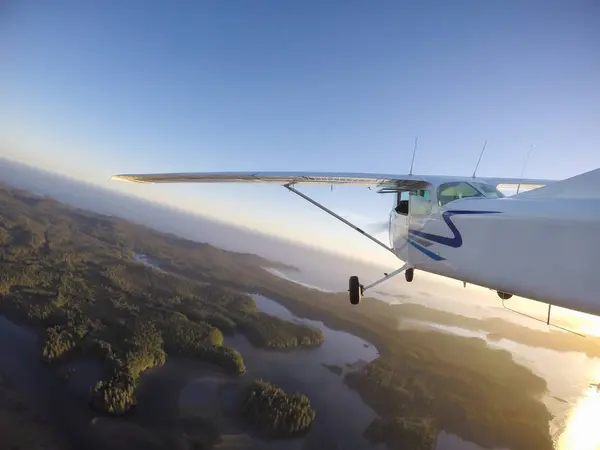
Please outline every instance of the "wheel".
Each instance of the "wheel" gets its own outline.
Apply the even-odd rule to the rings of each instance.
[[[505,300],[510,299],[513,295],[511,294],[499,291],[497,291],[498,296],[502,299]]]
[[[358,276],[351,276],[349,279],[349,298],[351,304],[355,305],[359,304],[361,299],[362,293],[362,287],[359,282]]]
[[[407,268],[405,272],[405,278],[407,282],[411,282],[413,281],[414,273],[414,268]]]

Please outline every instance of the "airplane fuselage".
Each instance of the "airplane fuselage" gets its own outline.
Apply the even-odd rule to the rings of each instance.
[[[600,199],[533,199],[516,197],[501,198],[468,198],[453,200],[441,207],[433,202],[430,212],[401,214],[392,209],[390,220],[390,236],[391,244],[397,256],[417,269],[503,292],[591,314],[600,315],[600,296],[598,292],[600,272],[595,265],[595,259],[600,253]]]

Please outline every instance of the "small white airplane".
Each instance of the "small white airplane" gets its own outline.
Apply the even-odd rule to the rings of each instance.
[[[600,316],[600,271],[596,265],[596,258],[600,256],[600,168],[562,181],[507,178],[430,176],[358,173],[276,172],[167,173],[163,174],[117,175],[112,178],[139,183],[274,183],[282,186],[320,208],[392,253],[406,264],[365,287],[355,275],[349,278],[349,298],[353,305],[358,304],[365,291],[390,278],[404,272],[406,281],[412,281],[416,269],[495,290],[503,301],[516,295],[548,304],[548,325],[551,305]],[[390,247],[296,189],[301,184],[377,186],[379,193],[394,194],[394,205],[389,217]],[[499,189],[510,186],[529,190],[506,197]]]

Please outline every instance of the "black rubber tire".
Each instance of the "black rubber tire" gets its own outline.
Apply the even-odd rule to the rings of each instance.
[[[349,297],[351,305],[357,305],[360,303],[362,292],[361,286],[359,280],[358,276],[351,276],[349,279]]]
[[[411,282],[413,281],[414,273],[414,268],[410,268],[405,270],[405,278],[407,282]]]
[[[504,293],[506,292],[497,291],[498,296],[502,299],[505,300],[506,300],[510,299],[513,295],[514,294]]]

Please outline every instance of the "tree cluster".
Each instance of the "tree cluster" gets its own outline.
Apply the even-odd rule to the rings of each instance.
[[[255,346],[265,347],[275,349],[290,349],[298,347],[317,347],[323,344],[324,338],[324,334],[320,329],[298,324],[281,319],[277,317],[262,313],[255,313],[247,316],[239,325],[239,328],[249,339]]]
[[[392,450],[403,450],[407,449],[416,450],[434,450],[437,436],[437,430],[430,419],[400,417],[396,417],[388,420],[375,419],[365,431],[365,437],[375,444],[385,443]]]
[[[180,313],[170,313],[163,323],[165,338],[165,346],[169,352],[195,357],[201,360],[217,364],[227,371],[241,376],[247,371],[242,356],[234,349],[223,345],[223,336],[220,330],[206,322],[192,322],[184,315]]]
[[[225,346],[210,345],[206,345],[197,348],[192,355],[197,357],[202,360],[216,364],[220,366],[231,373],[238,375],[244,375],[246,372],[246,367],[243,359],[239,352],[233,348]]]
[[[54,326],[46,329],[42,350],[42,357],[44,361],[50,363],[57,360],[70,350],[75,347],[75,342],[71,334],[67,330],[60,326]]]
[[[168,349],[179,352],[185,352],[192,351],[200,346],[209,345],[214,345],[219,346],[223,344],[223,334],[216,328],[205,321],[196,322],[189,320],[184,314],[177,312],[170,312],[162,322],[162,326],[164,331],[165,343]]]
[[[281,437],[297,435],[308,430],[315,419],[316,414],[310,403],[309,399],[303,394],[297,393],[290,395],[286,393],[280,388],[262,380],[257,380],[248,386],[242,394],[240,405],[241,412],[245,418],[262,432],[268,435]]]
[[[107,381],[99,381],[92,391],[92,403],[95,408],[116,415],[123,414],[133,406],[136,402],[135,396],[136,380],[129,375],[123,372],[118,372]]]

